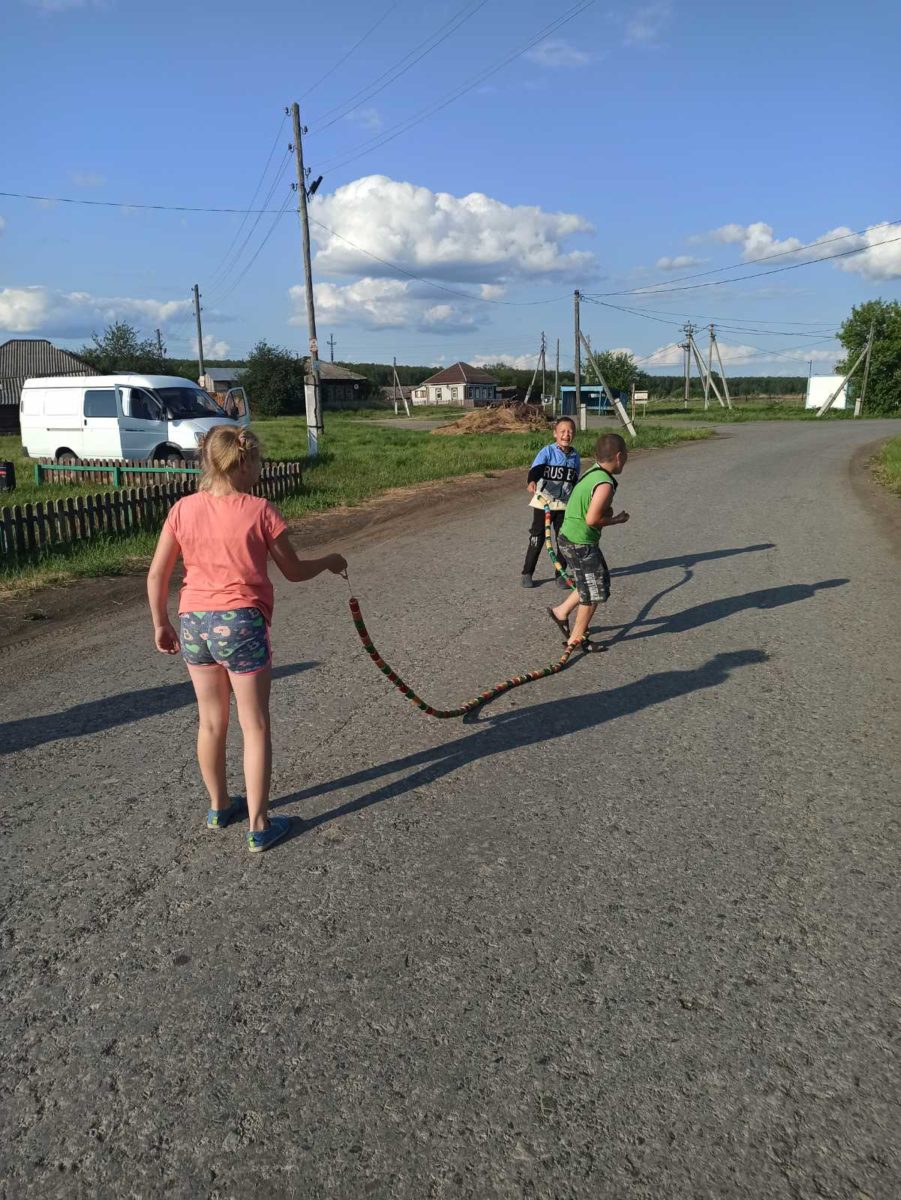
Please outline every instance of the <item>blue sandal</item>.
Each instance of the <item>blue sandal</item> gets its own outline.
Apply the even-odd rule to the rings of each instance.
[[[228,809],[220,810],[209,809],[207,814],[206,825],[208,829],[222,829],[234,822],[247,816],[247,805],[245,797],[239,797],[232,802]]]
[[[249,852],[263,852],[287,835],[291,828],[291,818],[275,816],[269,819],[268,829],[259,832],[247,831],[247,844]]]

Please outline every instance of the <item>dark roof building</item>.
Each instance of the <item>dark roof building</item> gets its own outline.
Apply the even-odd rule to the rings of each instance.
[[[95,369],[77,355],[54,346],[47,339],[11,339],[0,345],[0,429],[13,431],[19,429],[19,404],[22,387],[26,379],[55,376],[90,375],[96,374]]]
[[[320,401],[323,408],[351,408],[360,407],[369,395],[371,383],[367,377],[344,367],[340,364],[320,360]],[[312,384],[309,359],[305,359],[305,383]]]

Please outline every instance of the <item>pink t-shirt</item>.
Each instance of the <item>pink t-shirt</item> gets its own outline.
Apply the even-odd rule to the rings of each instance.
[[[203,490],[178,500],[169,513],[165,525],[180,546],[185,572],[179,603],[179,612],[221,610],[248,607],[258,607],[268,624],[272,620],[273,590],[267,571],[269,551],[273,542],[287,528],[285,520],[269,501],[244,493],[215,496]]]

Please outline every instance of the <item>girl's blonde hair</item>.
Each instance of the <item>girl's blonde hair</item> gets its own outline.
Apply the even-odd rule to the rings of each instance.
[[[220,425],[214,427],[200,439],[199,448],[201,472],[199,488],[207,491],[215,482],[229,478],[249,461],[259,460],[261,456],[260,442],[256,435],[248,430],[231,425]]]

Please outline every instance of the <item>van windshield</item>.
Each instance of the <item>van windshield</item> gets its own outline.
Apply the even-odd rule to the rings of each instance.
[[[217,403],[205,392],[197,387],[160,387],[155,389],[155,393],[165,407],[171,419],[177,420],[215,416],[222,417],[226,415]]]

